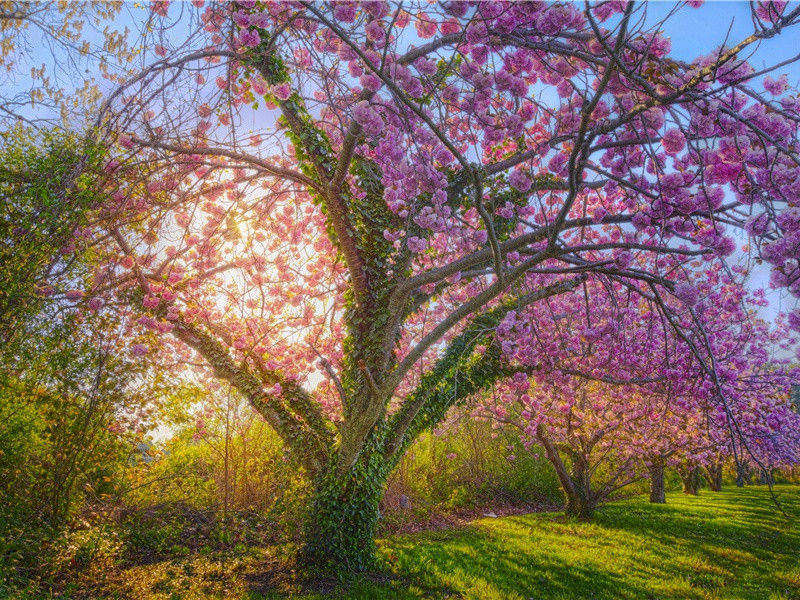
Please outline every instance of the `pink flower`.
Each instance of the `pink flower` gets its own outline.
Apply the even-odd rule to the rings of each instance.
[[[800,310],[796,310],[788,314],[788,324],[790,328],[796,331],[800,332]]]
[[[412,236],[407,239],[407,246],[410,252],[418,254],[425,251],[427,247],[427,241],[421,238],[414,236]]]
[[[699,294],[697,290],[693,285],[686,283],[677,283],[674,288],[674,293],[676,297],[688,306],[692,306],[696,305],[699,299]]]
[[[425,39],[432,37],[436,34],[438,27],[437,22],[424,13],[421,13],[418,17],[418,19],[415,24],[416,31],[420,38]]]
[[[443,35],[449,35],[454,34],[460,32],[462,28],[460,23],[455,19],[450,18],[442,24],[440,28]]]
[[[292,92],[290,87],[288,83],[282,83],[272,88],[272,92],[274,96],[278,99],[282,101],[288,100]]]
[[[671,129],[665,133],[662,139],[662,146],[667,154],[674,155],[683,150],[686,144],[686,140],[682,132],[678,129]]]
[[[267,390],[271,395],[273,395],[277,396],[282,394],[283,389],[280,383],[275,383],[272,387]]]
[[[524,193],[531,189],[532,183],[529,177],[520,169],[515,169],[509,176],[509,183],[517,190]]]
[[[166,16],[169,6],[169,0],[154,0],[152,3],[152,11],[156,14],[160,16]]]
[[[380,44],[384,40],[386,35],[381,22],[377,20],[373,20],[366,26],[365,31],[368,39],[376,43]]]
[[[631,253],[627,251],[621,251],[616,257],[615,261],[617,265],[621,268],[625,269],[625,268],[629,267],[633,260]]]
[[[134,356],[139,357],[146,355],[148,351],[148,347],[143,344],[136,344],[131,348],[131,352]]]
[[[255,47],[259,45],[261,41],[260,35],[257,30],[253,29],[242,29],[238,37],[238,42],[239,46],[246,48]]]
[[[766,76],[764,79],[763,84],[766,91],[773,95],[778,95],[786,91],[788,87],[788,82],[787,75],[785,73],[776,79],[775,79],[770,76]]]
[[[355,2],[342,1],[334,4],[333,13],[334,18],[340,21],[349,23],[356,19],[357,11],[357,6]]]
[[[384,124],[382,119],[375,109],[366,101],[361,101],[354,106],[353,111],[353,115],[356,122],[361,126],[365,133],[375,136],[379,135],[383,130]]]
[[[380,78],[376,75],[372,73],[368,73],[360,76],[360,83],[364,89],[371,92],[375,92],[381,88],[383,84]]]

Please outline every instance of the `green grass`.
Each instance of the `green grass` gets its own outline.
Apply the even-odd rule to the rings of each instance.
[[[362,580],[332,595],[291,595],[304,600],[336,598],[369,599],[419,599],[423,598],[544,600],[561,599],[800,599],[800,486],[775,486],[789,520],[776,509],[766,488],[726,489],[719,494],[703,490],[698,498],[670,493],[667,505],[651,505],[642,497],[618,502],[600,509],[593,523],[571,522],[558,513],[480,520],[461,529],[391,537],[380,541],[382,556],[395,577],[382,582]],[[236,585],[226,585],[221,595],[197,581],[181,586],[174,578],[163,594],[136,595],[143,598],[283,598],[283,594],[254,591],[253,586],[241,585],[247,574],[241,571]],[[198,593],[208,588],[209,596]]]

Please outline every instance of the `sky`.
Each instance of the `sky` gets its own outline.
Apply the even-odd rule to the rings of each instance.
[[[664,32],[672,41],[672,57],[688,60],[715,50],[727,34],[732,41],[741,40],[753,32],[749,3],[742,1],[716,1],[705,3],[700,9],[682,11],[679,18],[673,18],[665,23]],[[761,41],[749,61],[755,69],[778,63],[800,54],[800,28],[796,27],[785,31],[775,38]],[[779,311],[791,309],[797,302],[787,291],[768,289],[769,266],[763,265],[754,269],[750,279],[751,286],[766,289],[770,305],[760,312],[766,320],[773,320]],[[648,6],[648,18],[653,24],[667,16],[673,6],[673,2],[650,2]],[[796,62],[776,71],[775,76],[787,73],[790,87],[800,88],[800,63]],[[792,2],[786,10],[797,6],[797,2]]]

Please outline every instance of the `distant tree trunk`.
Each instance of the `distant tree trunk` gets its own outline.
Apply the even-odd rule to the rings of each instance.
[[[750,477],[749,467],[745,463],[737,462],[736,467],[736,487],[742,487],[749,483]]]
[[[774,479],[772,471],[769,469],[760,469],[759,474],[759,485],[774,485]]]
[[[717,460],[709,463],[705,466],[706,476],[711,491],[719,492],[722,488],[722,484],[723,460]]]
[[[678,469],[679,474],[683,483],[683,493],[689,495],[698,495],[700,484],[700,475],[698,467],[695,465],[690,465],[688,464]]]
[[[583,520],[589,520],[593,515],[596,502],[591,490],[588,466],[581,456],[572,455],[573,462],[571,474],[567,469],[557,448],[544,434],[544,430],[540,427],[537,431],[537,437],[544,448],[546,456],[553,466],[559,479],[566,498],[565,509],[565,514]]]
[[[665,467],[663,458],[659,456],[655,456],[649,462],[648,467],[650,478],[650,503],[666,503],[665,490]]]

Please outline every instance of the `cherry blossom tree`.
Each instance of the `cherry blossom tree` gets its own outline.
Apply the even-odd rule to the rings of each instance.
[[[760,465],[761,470],[776,460],[791,464],[798,448],[788,397],[798,372],[776,351],[782,344],[787,350],[795,339],[780,322],[772,327],[755,315],[755,305],[761,303],[761,294],[747,294],[743,286],[733,285],[721,267],[713,266],[690,284],[699,297],[689,310],[676,304],[671,312],[678,328],[667,327],[662,313],[636,295],[624,294],[624,288],[589,279],[573,292],[508,313],[495,331],[509,368],[517,371],[516,394],[512,385],[488,409],[496,417],[507,421],[507,404],[516,405],[510,421],[518,424],[530,441],[542,443],[567,495],[567,513],[588,519],[594,508],[614,491],[643,476],[640,462],[649,470],[652,502],[664,502],[664,468],[676,465],[687,493],[696,495],[705,466],[715,487],[720,485],[722,460],[731,456],[737,461]],[[605,465],[606,480],[593,487],[591,475]],[[702,368],[706,358],[715,362],[713,374]],[[693,355],[692,348],[704,347],[709,356]]]
[[[79,302],[124,312],[159,341],[130,339],[132,353],[193,365],[208,377],[228,382],[274,428],[303,467],[315,490],[300,558],[303,564],[331,574],[372,568],[377,507],[387,475],[417,434],[440,421],[449,408],[513,375],[515,369],[494,330],[511,315],[575,294],[625,298],[632,311],[638,300],[650,307],[649,326],[687,351],[675,360],[692,361],[718,403],[728,402],[714,352],[693,309],[702,298],[689,273],[715,264],[734,287],[745,284],[748,257],[760,257],[773,264],[773,283],[798,291],[796,253],[800,232],[797,146],[800,101],[774,73],[782,64],[756,70],[742,58],[751,48],[797,26],[800,10],[770,3],[754,6],[752,34],[688,63],[670,57],[670,43],[645,16],[647,6],[614,2],[579,5],[564,3],[317,3],[309,2],[208,4],[196,0],[193,6],[154,2],[152,26],[156,57],[142,55],[142,68],[106,97],[98,124],[117,135],[117,145],[106,163],[108,196],[85,239],[103,249],[101,264]],[[752,237],[747,249],[737,248],[737,230]],[[602,378],[629,382],[625,373],[604,372]],[[554,345],[545,358],[557,361],[561,349]],[[624,319],[612,328],[622,334],[628,330]],[[591,319],[584,331],[607,326]]]

